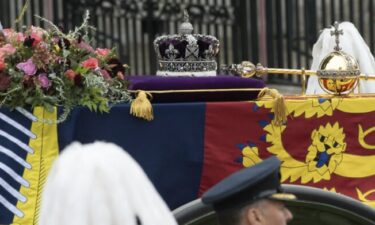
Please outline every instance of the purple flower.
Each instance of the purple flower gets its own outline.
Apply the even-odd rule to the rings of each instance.
[[[42,88],[49,89],[49,88],[51,85],[51,83],[49,79],[48,78],[46,73],[42,73],[38,75],[38,79],[39,83]]]
[[[26,76],[27,75],[30,76],[35,75],[36,71],[37,73],[37,68],[35,64],[33,62],[31,58],[29,59],[25,62],[17,64],[16,68],[17,67],[20,70],[24,72]]]

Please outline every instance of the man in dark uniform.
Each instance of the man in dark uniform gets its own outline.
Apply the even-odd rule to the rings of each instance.
[[[275,157],[271,157],[254,166],[243,169],[231,175],[220,182],[203,194],[202,199],[204,204],[212,205],[218,216],[219,221],[221,225],[281,225],[285,224],[293,218],[292,214],[285,206],[283,201],[296,199],[293,194],[284,193],[281,188],[279,171],[280,167],[280,161]]]

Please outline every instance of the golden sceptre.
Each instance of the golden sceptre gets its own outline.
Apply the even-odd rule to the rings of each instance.
[[[297,69],[274,68],[269,68],[265,67],[259,63],[256,66],[252,63],[248,61],[244,61],[240,64],[232,64],[227,68],[230,72],[241,75],[242,77],[249,78],[255,76],[261,77],[262,75],[271,74],[276,74],[287,75],[285,74],[294,75],[318,76],[319,76],[320,71],[313,70]],[[344,78],[351,77],[357,77],[364,80],[375,80],[375,75],[369,75],[360,73],[359,75],[354,75],[350,72],[337,70],[336,71],[332,70],[333,75],[341,74],[348,75]]]

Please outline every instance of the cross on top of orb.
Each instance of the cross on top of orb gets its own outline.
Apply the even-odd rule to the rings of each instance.
[[[335,36],[336,47],[335,45],[334,50],[339,51],[341,50],[341,47],[339,45],[339,36],[344,34],[342,28],[340,31],[339,28],[339,23],[336,21],[335,21],[333,26],[334,30],[330,32],[331,36]]]

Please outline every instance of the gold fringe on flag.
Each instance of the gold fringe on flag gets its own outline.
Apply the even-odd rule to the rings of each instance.
[[[284,96],[282,95],[275,89],[264,88],[258,95],[258,99],[262,98],[267,95],[273,98],[274,100],[274,104],[273,108],[275,116],[274,121],[275,119],[275,124],[276,126],[280,126],[286,123],[287,121],[287,111]]]
[[[131,102],[130,111],[131,114],[136,117],[144,119],[148,121],[154,120],[153,119],[153,109],[150,101],[148,97],[150,97],[151,100],[152,98],[152,97],[151,93],[144,91],[137,91],[136,96],[136,98]]]

